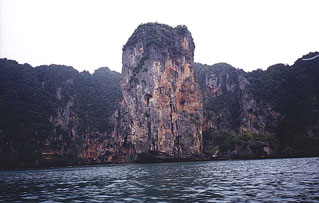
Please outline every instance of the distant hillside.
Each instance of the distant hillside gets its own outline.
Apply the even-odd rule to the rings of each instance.
[[[195,64],[195,70],[197,79],[200,85],[204,98],[204,113],[205,117],[204,128],[204,143],[206,153],[211,153],[219,152],[220,156],[245,158],[276,156],[315,156],[319,155],[319,82],[319,52],[311,53],[299,59],[291,66],[279,64],[270,67],[266,70],[257,70],[247,73],[242,70],[237,69],[227,64],[216,64],[212,66],[199,64]]]
[[[122,97],[120,89],[120,73],[111,71],[107,68],[100,68],[92,74],[85,72],[80,73],[71,67],[56,65],[33,67],[27,64],[19,64],[13,60],[0,59],[0,161],[2,166],[20,166],[72,164],[83,162],[100,162],[106,159],[103,145],[107,144],[106,140],[111,136],[114,124],[110,119],[117,107],[117,103]]]

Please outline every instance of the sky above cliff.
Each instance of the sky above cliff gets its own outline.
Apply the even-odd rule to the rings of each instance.
[[[92,72],[97,68],[106,66],[113,70],[121,72],[122,54],[122,48],[137,26],[142,23],[153,22],[164,23],[173,26],[181,24],[186,25],[192,34],[196,46],[195,53],[195,62],[198,62],[211,65],[219,62],[227,62],[235,67],[250,71],[258,68],[265,69],[271,65],[278,63],[293,64],[296,59],[312,51],[319,51],[319,28],[318,24],[319,14],[319,1],[315,0],[296,1],[292,0],[274,0],[260,1],[250,0],[218,1],[202,0],[198,1],[178,0],[163,0],[159,1],[145,0],[128,1],[80,0],[0,0],[0,57],[16,60],[20,63],[28,63],[33,66],[49,64],[62,64],[72,66],[80,71],[85,70]]]

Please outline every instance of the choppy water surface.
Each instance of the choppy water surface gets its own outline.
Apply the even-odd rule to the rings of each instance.
[[[39,202],[43,201],[54,202],[116,202],[136,202],[140,201],[147,202],[153,202],[163,201],[174,202],[178,201],[183,202],[187,201],[222,202],[319,202],[319,158],[300,158],[298,159],[278,159],[206,162],[172,163],[159,164],[94,166],[63,168],[55,168],[31,170],[0,171],[0,201],[7,202],[22,201]]]

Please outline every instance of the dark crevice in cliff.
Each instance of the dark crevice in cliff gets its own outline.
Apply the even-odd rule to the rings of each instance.
[[[174,136],[174,130],[173,115],[173,111],[172,102],[170,98],[170,116],[169,114],[170,118],[170,122],[171,132]]]

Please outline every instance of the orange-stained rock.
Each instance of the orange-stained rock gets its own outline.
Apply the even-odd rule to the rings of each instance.
[[[145,155],[150,157],[160,155],[170,159],[189,159],[201,157],[202,147],[202,133],[203,109],[201,92],[197,83],[194,77],[194,52],[195,46],[191,34],[185,26],[179,26],[175,28],[165,25],[157,24],[143,24],[138,27],[124,47],[122,60],[123,64],[122,70],[123,76],[121,83],[123,98],[122,112],[126,112],[126,116],[118,115],[122,119],[118,119],[120,123],[125,119],[128,127],[123,131],[115,132],[115,136],[120,137],[126,136],[126,142],[133,146],[135,159]]]

